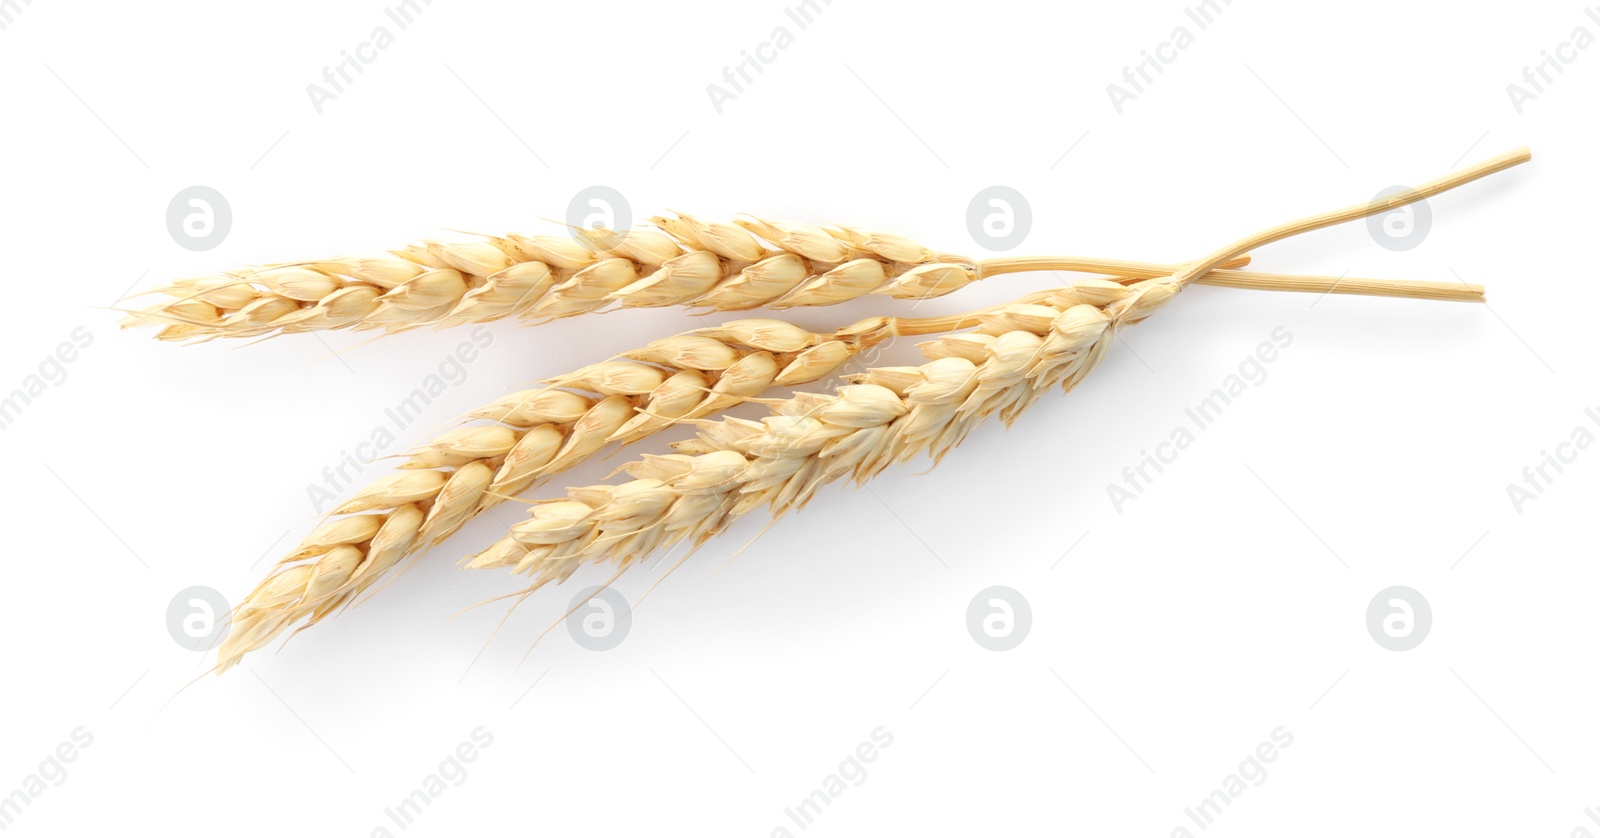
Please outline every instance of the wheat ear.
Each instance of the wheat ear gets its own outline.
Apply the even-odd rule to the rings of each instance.
[[[428,241],[376,257],[342,258],[272,265],[216,276],[181,279],[153,291],[170,298],[128,316],[123,325],[161,325],[160,339],[184,340],[343,328],[396,330],[425,326],[444,326],[518,316],[536,320],[563,317],[610,307],[690,305],[719,310],[741,310],[770,305],[823,305],[864,294],[901,280],[911,284],[931,272],[942,273],[950,262],[970,271],[970,259],[939,254],[900,236],[751,219],[732,224],[681,216],[652,218],[659,230],[576,230],[574,237],[509,235],[462,242]]]
[[[871,293],[916,300],[945,295],[985,277],[1026,270],[1074,271],[1144,278],[1169,275],[1171,267],[1121,260],[1042,257],[977,261],[931,250],[903,237],[851,229],[746,219],[730,224],[682,216],[652,218],[659,230],[577,231],[574,238],[512,235],[459,242],[428,241],[383,255],[276,264],[215,276],[180,279],[147,292],[166,298],[126,316],[122,326],[158,326],[161,340],[190,341],[332,329],[385,330],[449,326],[512,317],[545,320],[618,307],[695,306],[718,311],[829,305]],[[1340,290],[1346,293],[1405,293],[1406,282],[1300,277],[1304,290]],[[1255,274],[1224,269],[1206,271],[1202,283],[1225,285],[1275,281]],[[1436,292],[1448,298],[1473,299],[1470,288],[1440,284]]]
[[[328,514],[333,516],[287,554],[235,612],[222,657],[233,660],[301,620],[312,625],[362,593],[402,559],[442,541],[476,515],[590,458],[610,443],[631,443],[675,422],[710,415],[760,395],[771,387],[808,383],[831,373],[866,344],[855,336],[820,335],[781,321],[753,318],[671,337],[546,382],[549,386],[515,392],[466,413],[466,418],[487,421],[445,432],[413,451],[397,473],[379,479],[359,490]]]

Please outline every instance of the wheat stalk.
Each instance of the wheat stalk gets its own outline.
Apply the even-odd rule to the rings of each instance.
[[[566,579],[584,563],[613,560],[624,570],[652,551],[688,540],[699,545],[754,508],[767,506],[775,517],[805,504],[820,486],[848,476],[862,482],[894,463],[928,452],[937,462],[980,421],[999,413],[1008,423],[1052,385],[1069,390],[1103,359],[1117,328],[1141,321],[1170,301],[1186,284],[1209,277],[1248,248],[1419,200],[1527,159],[1524,149],[1426,185],[1409,194],[1314,217],[1264,231],[1160,277],[1131,283],[1091,280],[966,317],[937,318],[930,331],[976,324],[975,331],[943,337],[922,346],[929,363],[916,367],[882,367],[854,377],[832,395],[802,393],[773,404],[771,415],[759,423],[731,418],[702,423],[698,438],[676,444],[677,454],[643,458],[622,468],[633,481],[572,489],[565,498],[534,504],[529,519],[512,527],[510,535],[467,561],[469,567],[510,567],[535,577],[531,590]],[[342,529],[291,555],[285,563],[317,555],[315,562],[282,565],[233,612],[233,631],[219,653],[217,669],[222,671],[296,621],[315,622],[344,602],[366,566],[379,567],[400,540],[384,532],[397,516],[378,522],[345,517],[328,526]],[[636,373],[591,367],[564,381],[592,384]],[[891,318],[877,318],[839,334],[868,335],[894,334]],[[670,339],[647,359],[659,363],[688,346]],[[799,328],[776,321],[752,321],[774,336]],[[428,515],[407,502],[408,517],[419,535]],[[714,329],[695,335],[723,341],[751,337]],[[801,352],[826,343],[790,343],[773,347]],[[483,415],[501,420],[512,414],[499,404]],[[1290,277],[1284,285],[1299,290],[1304,280]],[[383,501],[406,503],[398,494]]]
[[[613,308],[685,305],[723,311],[829,305],[871,293],[906,299],[924,299],[947,294],[982,278],[1025,270],[1078,271],[1149,279],[1170,274],[1171,266],[1121,260],[1044,257],[974,260],[930,250],[903,237],[847,228],[752,220],[721,223],[680,215],[651,219],[660,229],[627,231],[577,230],[573,238],[513,235],[458,242],[428,241],[383,255],[276,264],[215,276],[180,279],[147,292],[168,298],[128,314],[122,326],[160,326],[159,340],[189,341],[332,329],[396,331],[421,327],[442,327],[513,317],[546,320]],[[1481,299],[1481,289],[1458,285],[1298,277],[1302,290],[1415,295],[1426,285],[1442,299]],[[1276,277],[1224,269],[1204,272],[1203,283],[1224,285],[1272,283]]]

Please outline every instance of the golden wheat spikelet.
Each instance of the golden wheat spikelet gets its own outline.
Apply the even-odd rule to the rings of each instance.
[[[427,241],[381,255],[274,264],[211,276],[183,278],[140,294],[163,298],[125,316],[123,327],[156,326],[162,341],[201,341],[221,337],[251,338],[284,333],[340,329],[396,331],[425,327],[443,327],[515,317],[540,321],[617,308],[685,306],[724,311],[830,305],[872,293],[910,300],[943,296],[982,278],[1021,271],[1062,270],[1147,278],[1170,275],[1176,266],[1107,259],[1033,257],[978,260],[937,252],[897,235],[756,219],[725,223],[678,215],[652,218],[657,230],[578,230],[572,237],[511,235],[456,242]],[[1481,289],[1458,285],[1299,277],[1300,290],[1347,293],[1405,293],[1449,299],[1481,299]],[[1224,269],[1205,272],[1202,283],[1254,287],[1283,278]]]

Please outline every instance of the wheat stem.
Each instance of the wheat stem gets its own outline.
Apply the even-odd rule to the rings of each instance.
[[[1485,302],[1485,291],[1482,285],[1459,282],[1444,282],[1343,277],[1326,278],[1244,271],[1213,270],[1193,280],[1198,284],[1244,289],[1406,298],[1442,301]]]
[[[1233,270],[1215,267],[1194,280],[1197,284],[1244,289],[1342,294],[1457,301],[1483,302],[1485,298],[1483,286],[1461,283],[1343,277],[1328,277]],[[982,260],[979,264],[980,277],[1030,271],[1112,271],[1136,278],[1154,278],[1170,275],[1159,271],[1159,266],[1146,263],[1067,259],[1051,257],[1007,257]],[[1231,264],[1226,258],[1218,264]]]
[[[1416,188],[1365,203],[1311,216],[1276,226],[1234,242],[1193,263],[1175,276],[1180,285],[1197,279],[1217,265],[1235,256],[1295,235],[1382,213],[1420,201],[1531,160],[1531,150],[1523,147],[1496,156],[1480,163],[1423,184]]]

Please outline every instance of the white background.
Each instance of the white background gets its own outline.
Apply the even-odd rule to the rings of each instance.
[[[803,32],[773,3],[433,4],[318,115],[305,89],[385,21],[380,3],[73,3],[33,0],[0,31],[0,221],[8,276],[0,392],[18,386],[80,325],[94,342],[0,437],[6,467],[0,795],[8,794],[80,725],[94,740],[6,834],[370,834],[471,732],[482,725],[494,740],[406,834],[771,834],[798,804],[880,725],[894,740],[806,834],[1170,834],[1279,725],[1294,741],[1206,832],[1219,835],[1571,834],[1600,800],[1594,706],[1595,510],[1600,454],[1586,451],[1519,514],[1506,491],[1598,406],[1593,242],[1600,48],[1584,50],[1517,114],[1506,88],[1581,27],[1600,33],[1579,3],[1523,3],[1490,14],[1447,3],[1274,4],[1237,0],[1201,32],[1176,3],[897,5],[836,0]],[[552,232],[575,191],[598,182],[621,190],[637,213],[755,214],[898,231],[942,250],[987,255],[966,230],[967,201],[992,183],[1016,187],[1031,204],[1033,232],[1016,252],[1183,261],[1267,225],[1360,201],[1526,143],[1533,163],[1431,201],[1432,230],[1418,248],[1393,253],[1355,223],[1263,249],[1260,270],[1476,282],[1489,286],[1489,306],[1195,288],[1133,331],[1077,392],[1046,397],[1010,431],[986,426],[930,474],[903,466],[861,491],[830,490],[722,568],[765,522],[749,519],[695,557],[651,596],[617,650],[586,652],[560,626],[518,667],[527,645],[603,567],[528,601],[462,682],[501,607],[452,613],[522,586],[519,578],[452,565],[504,532],[492,517],[476,521],[366,604],[176,695],[206,664],[167,634],[167,604],[181,588],[210,585],[235,602],[314,520],[306,491],[466,336],[453,332],[177,346],[118,329],[109,305],[130,287],[245,264],[387,248],[444,230]],[[490,347],[397,445],[516,387],[698,324],[680,311],[652,309],[526,328],[495,323]],[[1142,496],[1117,513],[1106,491],[1280,325],[1294,343]],[[215,187],[233,207],[232,234],[209,253],[180,249],[164,225],[168,200],[194,183]],[[966,632],[967,603],[989,585],[1011,585],[1032,603],[1033,631],[1013,652],[986,652]],[[1412,585],[1432,603],[1432,633],[1410,653],[1380,649],[1364,625],[1375,592]],[[705,88],[783,24],[796,38],[720,115]],[[1195,40],[1118,115],[1106,87],[1183,25]],[[1002,277],[917,308],[917,314],[963,311],[1057,283],[1049,274]],[[903,306],[876,298],[792,315],[816,329]],[[622,456],[565,475],[539,494],[602,480]],[[653,564],[617,583],[635,598],[666,565]]]

